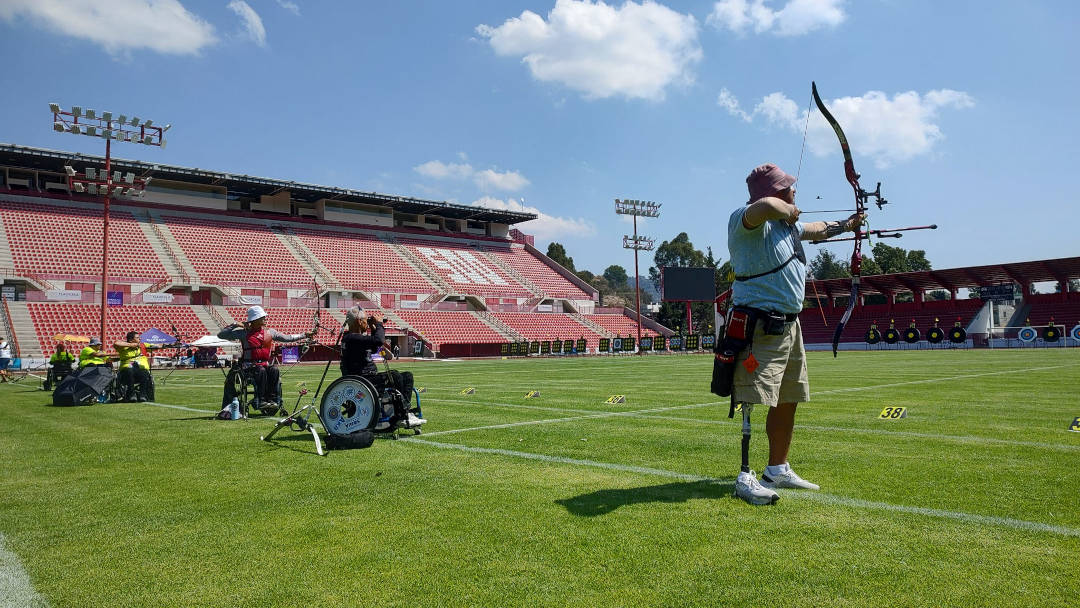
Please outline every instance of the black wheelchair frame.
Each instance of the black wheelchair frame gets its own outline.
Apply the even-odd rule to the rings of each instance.
[[[236,359],[225,373],[225,384],[232,387],[232,393],[239,403],[240,418],[248,418],[249,409],[256,409],[264,415],[270,416],[286,412],[283,403],[282,385],[279,378],[277,389],[279,402],[263,403],[257,392],[257,386],[250,374],[255,365]]]

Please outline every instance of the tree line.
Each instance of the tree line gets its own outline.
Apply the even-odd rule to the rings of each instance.
[[[705,246],[705,252],[695,247],[687,233],[682,232],[669,241],[664,241],[656,248],[652,264],[648,269],[648,279],[657,292],[662,294],[661,268],[670,267],[712,268],[715,290],[718,295],[730,288],[735,276],[730,263],[715,255],[711,246]],[[602,306],[635,308],[633,279],[621,265],[609,265],[600,275],[586,269],[578,270],[562,243],[551,242],[547,251],[548,257],[572,272],[599,292]],[[933,270],[924,250],[908,250],[887,245],[879,241],[874,244],[870,255],[863,254],[862,275],[870,275]],[[820,280],[851,277],[850,263],[821,248],[807,266],[810,277]],[[680,331],[687,327],[686,304],[682,302],[661,302],[659,311],[652,317],[665,326]],[[694,330],[713,331],[714,309],[712,303],[692,303],[690,309]],[[651,293],[642,287],[641,302],[643,307],[655,301]],[[948,299],[948,292],[937,290],[927,294],[927,299]],[[867,297],[867,304],[886,302],[885,296],[875,294]],[[898,294],[897,301],[911,301],[912,294]],[[805,306],[817,306],[811,295]]]

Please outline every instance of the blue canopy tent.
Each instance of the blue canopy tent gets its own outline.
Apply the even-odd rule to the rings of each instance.
[[[155,328],[150,328],[139,336],[139,342],[149,346],[163,347],[176,345],[181,346],[181,341],[175,337]]]

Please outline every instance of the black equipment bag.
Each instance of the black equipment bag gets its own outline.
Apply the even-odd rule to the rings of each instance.
[[[732,394],[736,360],[739,354],[745,349],[751,345],[754,331],[757,320],[757,315],[754,309],[739,307],[733,307],[729,314],[729,318],[725,326],[726,332],[723,338],[719,340],[714,348],[715,357],[710,391],[719,396],[728,396]]]
[[[330,449],[360,449],[369,447],[373,444],[375,436],[371,430],[360,430],[343,436],[330,434],[327,438],[327,447]]]
[[[53,394],[53,405],[58,406],[86,405],[94,403],[101,395],[105,394],[114,379],[115,375],[111,367],[103,366],[87,366],[68,375],[59,383]]]

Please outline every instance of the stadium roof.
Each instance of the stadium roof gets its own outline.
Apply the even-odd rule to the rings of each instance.
[[[973,288],[1013,282],[1023,285],[1049,281],[1062,282],[1080,278],[1080,257],[986,265],[940,270],[923,271],[881,275],[861,276],[860,294],[882,294],[936,290],[940,289],[952,292],[962,288]],[[850,294],[851,278],[809,281],[807,293],[813,293],[814,284],[821,295],[827,297],[842,297]]]
[[[342,188],[245,175],[237,175],[207,170],[124,159],[113,157],[111,162],[115,168],[136,171],[143,177],[225,187],[228,192],[253,196],[276,194],[283,190],[289,190],[291,199],[304,202],[314,202],[321,199],[328,199],[389,207],[404,213],[417,214],[432,214],[447,218],[513,224],[538,218],[534,213],[498,210],[475,206],[360,191]],[[63,165],[74,163],[103,163],[105,157],[0,143],[0,165],[64,173]]]

